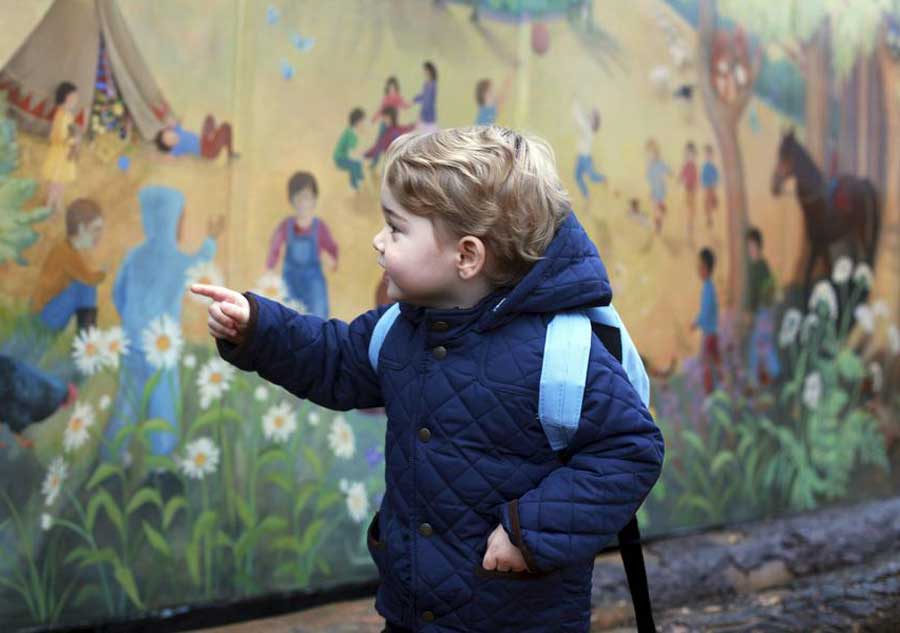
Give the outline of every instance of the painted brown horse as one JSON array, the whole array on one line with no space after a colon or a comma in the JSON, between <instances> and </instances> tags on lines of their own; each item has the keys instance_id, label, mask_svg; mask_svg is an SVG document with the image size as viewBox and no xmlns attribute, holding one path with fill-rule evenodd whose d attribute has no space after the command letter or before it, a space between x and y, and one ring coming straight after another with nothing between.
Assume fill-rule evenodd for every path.
<instances>
[{"instance_id":1,"label":"painted brown horse","mask_svg":"<svg viewBox=\"0 0 900 633\"><path fill-rule=\"evenodd\" d=\"M849 175L838 176L835 182L829 184L804 148L796 139L793 130L788 130L782 136L771 186L773 195L780 195L784 182L791 177L795 178L795 194L804 214L805 232L811 246L809 259L806 263L804 286L805 296L809 295L814 267L818 259L824 259L829 271L832 267L830 247L835 244L842 243L847 245L855 261L865 260L873 268L879 236L881 220L880 200L875 186L868 180Z\"/></svg>"}]
</instances>

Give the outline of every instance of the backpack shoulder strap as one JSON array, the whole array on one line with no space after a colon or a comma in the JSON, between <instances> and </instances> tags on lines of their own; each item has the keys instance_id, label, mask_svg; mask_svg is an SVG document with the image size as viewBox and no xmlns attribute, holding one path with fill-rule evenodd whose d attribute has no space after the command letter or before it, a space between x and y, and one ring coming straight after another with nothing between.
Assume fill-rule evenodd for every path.
<instances>
[{"instance_id":1,"label":"backpack shoulder strap","mask_svg":"<svg viewBox=\"0 0 900 633\"><path fill-rule=\"evenodd\" d=\"M369 343L368 350L369 361L374 371L377 373L378 363L380 352L385 339L391 327L400 313L399 303L394 303L380 317L375 326Z\"/></svg>"},{"instance_id":2,"label":"backpack shoulder strap","mask_svg":"<svg viewBox=\"0 0 900 633\"><path fill-rule=\"evenodd\" d=\"M592 322L617 329L619 333L620 354L615 350L607 347L612 354L619 360L625 370L630 382L637 392L644 405L649 408L650 384L649 377L639 354L625 326L615 308L611 304L603 307L590 308L587 313Z\"/></svg>"}]
</instances>

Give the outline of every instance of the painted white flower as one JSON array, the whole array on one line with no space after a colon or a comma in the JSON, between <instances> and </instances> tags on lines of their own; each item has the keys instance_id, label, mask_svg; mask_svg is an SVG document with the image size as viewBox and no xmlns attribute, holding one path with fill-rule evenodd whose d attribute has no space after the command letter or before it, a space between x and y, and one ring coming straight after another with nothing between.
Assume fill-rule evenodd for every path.
<instances>
[{"instance_id":1,"label":"painted white flower","mask_svg":"<svg viewBox=\"0 0 900 633\"><path fill-rule=\"evenodd\" d=\"M869 366L869 372L872 379L872 388L873 392L878 393L880 392L883 386L883 371L881 365L877 362L872 361Z\"/></svg>"},{"instance_id":2,"label":"painted white flower","mask_svg":"<svg viewBox=\"0 0 900 633\"><path fill-rule=\"evenodd\" d=\"M284 298L281 303L285 306L296 312L300 314L306 314L308 310L305 304L301 301L290 298Z\"/></svg>"},{"instance_id":3,"label":"painted white flower","mask_svg":"<svg viewBox=\"0 0 900 633\"><path fill-rule=\"evenodd\" d=\"M257 401L261 402L265 401L268 397L268 391L264 385L260 385L255 388L254 393L254 397Z\"/></svg>"},{"instance_id":4,"label":"painted white flower","mask_svg":"<svg viewBox=\"0 0 900 633\"><path fill-rule=\"evenodd\" d=\"M868 306L864 304L859 304L854 311L854 316L858 325L867 333L872 333L874 329L875 321L873 310Z\"/></svg>"},{"instance_id":5,"label":"painted white flower","mask_svg":"<svg viewBox=\"0 0 900 633\"><path fill-rule=\"evenodd\" d=\"M197 264L187 270L186 273L187 280L186 285L187 292L192 284L200 284L221 286L224 285L224 278L220 270L210 261L206 261ZM196 302L206 305L212 303L212 299L205 296L189 292L189 296Z\"/></svg>"},{"instance_id":6,"label":"painted white flower","mask_svg":"<svg viewBox=\"0 0 900 633\"><path fill-rule=\"evenodd\" d=\"M256 294L277 301L283 301L287 295L287 288L282 277L276 273L271 271L262 275L258 280L256 286L252 291Z\"/></svg>"},{"instance_id":7,"label":"painted white flower","mask_svg":"<svg viewBox=\"0 0 900 633\"><path fill-rule=\"evenodd\" d=\"M120 357L127 353L131 343L120 326L114 326L101 333L101 342L103 359L103 363L113 368L118 368Z\"/></svg>"},{"instance_id":8,"label":"painted white flower","mask_svg":"<svg viewBox=\"0 0 900 633\"><path fill-rule=\"evenodd\" d=\"M787 347L794 343L798 334L803 317L801 311L790 307L784 314L779 335L779 344L782 348Z\"/></svg>"},{"instance_id":9,"label":"painted white flower","mask_svg":"<svg viewBox=\"0 0 900 633\"><path fill-rule=\"evenodd\" d=\"M832 276L833 281L837 284L842 284L847 282L853 273L854 268L852 260L846 256L841 256L836 261L833 267Z\"/></svg>"},{"instance_id":10,"label":"painted white flower","mask_svg":"<svg viewBox=\"0 0 900 633\"><path fill-rule=\"evenodd\" d=\"M196 382L200 392L201 407L206 410L213 401L219 400L228 389L235 372L234 368L219 357L212 357L199 371Z\"/></svg>"},{"instance_id":11,"label":"painted white flower","mask_svg":"<svg viewBox=\"0 0 900 633\"><path fill-rule=\"evenodd\" d=\"M196 356L192 354L188 354L184 356L183 362L184 366L189 369L193 369L196 365L197 361Z\"/></svg>"},{"instance_id":12,"label":"painted white flower","mask_svg":"<svg viewBox=\"0 0 900 633\"><path fill-rule=\"evenodd\" d=\"M806 377L804 381L803 392L802 398L807 407L813 410L818 407L822 392L822 381L819 372L814 372Z\"/></svg>"},{"instance_id":13,"label":"painted white flower","mask_svg":"<svg viewBox=\"0 0 900 633\"><path fill-rule=\"evenodd\" d=\"M73 358L77 368L82 374L91 375L95 373L102 368L105 362L105 356L103 350L104 344L102 332L93 326L80 332L75 338L73 342Z\"/></svg>"},{"instance_id":14,"label":"painted white flower","mask_svg":"<svg viewBox=\"0 0 900 633\"><path fill-rule=\"evenodd\" d=\"M99 408L104 411L110 407L112 401L110 395L104 394L99 401Z\"/></svg>"},{"instance_id":15,"label":"painted white flower","mask_svg":"<svg viewBox=\"0 0 900 633\"><path fill-rule=\"evenodd\" d=\"M814 314L808 314L803 321L800 332L800 341L803 345L807 343L812 335L813 330L819 326L819 318Z\"/></svg>"},{"instance_id":16,"label":"painted white flower","mask_svg":"<svg viewBox=\"0 0 900 633\"><path fill-rule=\"evenodd\" d=\"M45 531L49 530L52 526L53 522L52 516L47 513L42 513L40 520L40 525L41 529Z\"/></svg>"},{"instance_id":17,"label":"painted white flower","mask_svg":"<svg viewBox=\"0 0 900 633\"><path fill-rule=\"evenodd\" d=\"M68 468L66 463L62 456L57 456L51 462L42 485L42 493L45 497L45 502L48 506L53 504L61 490L63 481L67 478Z\"/></svg>"},{"instance_id":18,"label":"painted white flower","mask_svg":"<svg viewBox=\"0 0 900 633\"><path fill-rule=\"evenodd\" d=\"M354 482L345 489L347 509L351 517L356 523L360 523L367 517L369 510L369 502L363 482Z\"/></svg>"},{"instance_id":19,"label":"painted white flower","mask_svg":"<svg viewBox=\"0 0 900 633\"><path fill-rule=\"evenodd\" d=\"M142 334L143 350L149 363L156 369L169 369L176 366L184 343L180 327L168 314L164 314L150 322Z\"/></svg>"},{"instance_id":20,"label":"painted white flower","mask_svg":"<svg viewBox=\"0 0 900 633\"><path fill-rule=\"evenodd\" d=\"M863 285L867 288L871 288L873 284L873 273L871 268L866 262L860 262L857 266L853 274L853 281L857 284Z\"/></svg>"},{"instance_id":21,"label":"painted white flower","mask_svg":"<svg viewBox=\"0 0 900 633\"><path fill-rule=\"evenodd\" d=\"M872 307L874 315L879 318L887 317L889 313L889 308L887 303L884 299L879 299L873 303Z\"/></svg>"},{"instance_id":22,"label":"painted white flower","mask_svg":"<svg viewBox=\"0 0 900 633\"><path fill-rule=\"evenodd\" d=\"M296 414L287 403L282 402L269 408L263 418L263 432L266 439L278 442L285 442L297 428Z\"/></svg>"},{"instance_id":23,"label":"painted white flower","mask_svg":"<svg viewBox=\"0 0 900 633\"><path fill-rule=\"evenodd\" d=\"M310 411L307 417L308 422L310 426L315 427L319 426L320 418L320 414L316 411Z\"/></svg>"},{"instance_id":24,"label":"painted white flower","mask_svg":"<svg viewBox=\"0 0 900 633\"><path fill-rule=\"evenodd\" d=\"M889 348L894 355L900 354L900 331L898 331L898 327L895 325L891 325L888 329L888 338Z\"/></svg>"},{"instance_id":25,"label":"painted white flower","mask_svg":"<svg viewBox=\"0 0 900 633\"><path fill-rule=\"evenodd\" d=\"M328 436L329 444L336 457L345 458L351 458L355 453L355 437L352 429L345 419L343 415L337 415L332 423L330 432Z\"/></svg>"},{"instance_id":26,"label":"painted white flower","mask_svg":"<svg viewBox=\"0 0 900 633\"><path fill-rule=\"evenodd\" d=\"M88 429L94 424L94 411L92 406L88 403L79 402L75 405L74 410L68 422L63 435L63 448L67 452L80 448L86 442L89 437Z\"/></svg>"},{"instance_id":27,"label":"painted white flower","mask_svg":"<svg viewBox=\"0 0 900 633\"><path fill-rule=\"evenodd\" d=\"M826 280L822 280L815 285L811 294L808 307L811 311L816 312L819 305L824 303L828 311L829 318L836 318L838 310L837 296L831 284Z\"/></svg>"},{"instance_id":28,"label":"painted white flower","mask_svg":"<svg viewBox=\"0 0 900 633\"><path fill-rule=\"evenodd\" d=\"M202 479L207 475L215 472L218 464L220 454L219 450L209 437L201 437L188 444L185 449L185 456L181 461L181 468L187 476L196 479Z\"/></svg>"}]
</instances>

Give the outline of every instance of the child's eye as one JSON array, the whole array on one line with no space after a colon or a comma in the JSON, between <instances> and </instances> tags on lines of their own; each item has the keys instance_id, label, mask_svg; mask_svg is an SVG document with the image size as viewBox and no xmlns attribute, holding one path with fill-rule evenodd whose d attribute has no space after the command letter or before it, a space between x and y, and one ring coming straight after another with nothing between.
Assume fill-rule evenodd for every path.
<instances>
[{"instance_id":1,"label":"child's eye","mask_svg":"<svg viewBox=\"0 0 900 633\"><path fill-rule=\"evenodd\" d=\"M390 230L390 231L392 234L398 232L396 228L392 225L391 224L387 224L387 225Z\"/></svg>"}]
</instances>

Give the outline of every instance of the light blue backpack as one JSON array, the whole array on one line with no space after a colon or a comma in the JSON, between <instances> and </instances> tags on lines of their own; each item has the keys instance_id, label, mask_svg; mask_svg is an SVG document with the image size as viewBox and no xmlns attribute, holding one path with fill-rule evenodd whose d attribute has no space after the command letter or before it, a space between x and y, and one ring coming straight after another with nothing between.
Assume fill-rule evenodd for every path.
<instances>
[{"instance_id":1,"label":"light blue backpack","mask_svg":"<svg viewBox=\"0 0 900 633\"><path fill-rule=\"evenodd\" d=\"M639 354L626 328L614 307L608 306L559 313L551 319L546 334L539 390L538 416L551 447L558 452L565 450L579 427L593 329L607 349L623 366L629 379L645 406L649 406L649 378ZM637 519L635 515L618 534L619 546L632 596L637 625L639 633L655 632ZM400 313L399 304L395 303L381 316L374 329L368 349L371 366L377 372L380 351L390 329Z\"/></svg>"}]
</instances>

